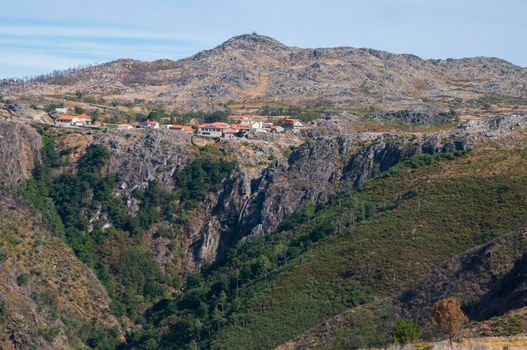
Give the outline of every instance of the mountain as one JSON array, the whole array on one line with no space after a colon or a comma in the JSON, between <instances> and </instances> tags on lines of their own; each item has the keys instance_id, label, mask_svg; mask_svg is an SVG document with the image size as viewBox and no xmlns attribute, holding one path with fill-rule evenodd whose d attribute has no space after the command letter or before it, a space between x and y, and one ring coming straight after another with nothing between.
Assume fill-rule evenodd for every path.
<instances>
[{"instance_id":1,"label":"mountain","mask_svg":"<svg viewBox=\"0 0 527 350\"><path fill-rule=\"evenodd\" d=\"M144 62L133 60L119 60L82 69L41 77L27 83L4 82L0 88L0 95L11 98L31 95L35 97L81 94L109 102L125 102L144 101L161 104L177 110L203 110L218 109L220 105L233 101L242 102L277 102L301 105L311 104L345 106L373 107L389 109L443 109L454 99L471 99L488 95L499 95L517 97L527 97L527 69L499 59L482 57L440 60L424 60L414 55L389 53L375 50L344 47L307 49L286 46L274 39L255 34L234 37L217 47L177 61L163 60Z\"/></svg>"},{"instance_id":2,"label":"mountain","mask_svg":"<svg viewBox=\"0 0 527 350\"><path fill-rule=\"evenodd\" d=\"M213 49L179 61L142 62L127 59L41 77L26 83L3 81L0 103L0 343L1 349L339 349L399 347L402 338L422 348L468 347L521 349L527 344L526 254L527 184L527 116L525 112L525 69L491 57L441 61L355 48L307 49L288 47L273 39L253 34L236 37ZM160 113L162 109L205 110L248 104L264 109L293 104L300 118L315 103L328 108L309 118L301 129L279 133L257 132L217 139L165 129L118 129L116 123L151 118L196 124L209 118L229 119L228 113ZM58 105L111 122L92 127L62 127L54 124ZM462 321L453 330L437 327L432 313L441 305L450 305L446 313ZM279 122L282 118L271 114L254 118Z\"/></svg>"}]
</instances>

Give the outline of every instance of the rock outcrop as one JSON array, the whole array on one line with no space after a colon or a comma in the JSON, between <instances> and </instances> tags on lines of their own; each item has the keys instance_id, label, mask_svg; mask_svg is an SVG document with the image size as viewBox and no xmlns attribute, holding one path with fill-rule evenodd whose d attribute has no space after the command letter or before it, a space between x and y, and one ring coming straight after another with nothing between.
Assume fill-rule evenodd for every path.
<instances>
[{"instance_id":1,"label":"rock outcrop","mask_svg":"<svg viewBox=\"0 0 527 350\"><path fill-rule=\"evenodd\" d=\"M41 138L37 131L27 124L2 121L0 121L0 142L2 145L0 148L0 186L18 184L22 181L30 177L34 167L40 160Z\"/></svg>"}]
</instances>

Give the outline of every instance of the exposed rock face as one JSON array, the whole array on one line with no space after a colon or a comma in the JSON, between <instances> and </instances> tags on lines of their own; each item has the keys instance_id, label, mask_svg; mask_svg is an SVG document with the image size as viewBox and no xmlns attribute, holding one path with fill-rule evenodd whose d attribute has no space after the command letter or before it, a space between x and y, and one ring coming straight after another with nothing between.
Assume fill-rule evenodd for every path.
<instances>
[{"instance_id":1,"label":"exposed rock face","mask_svg":"<svg viewBox=\"0 0 527 350\"><path fill-rule=\"evenodd\" d=\"M353 136L321 137L302 145L286 160L278 162L264 171L255 188L254 192L241 218L242 232L253 234L272 232L282 220L293 213L300 207L308 203L323 204L330 197L342 191L347 191L357 187L363 182L378 175L392 166L416 154L471 150L473 146L472 136L436 133L417 136L412 134L399 136L387 134L364 133Z\"/></svg>"},{"instance_id":2,"label":"exposed rock face","mask_svg":"<svg viewBox=\"0 0 527 350\"><path fill-rule=\"evenodd\" d=\"M219 103L230 101L272 100L276 98L283 102L300 104L324 101L337 104L406 108L429 109L434 104L422 102L422 98L449 97L473 98L482 95L495 94L527 97L527 70L499 59L481 57L461 59L435 60L424 60L413 55L402 55L373 50L344 47L334 48L303 49L286 46L271 38L254 34L235 37L213 49L201 52L189 58L177 61L163 60L151 62L143 62L132 60L120 60L75 71L25 84L6 82L0 86L0 94L7 96L59 94L80 91L86 94L99 95L111 101L133 101L137 99L164 103L179 109L217 109ZM442 108L440 102L436 108Z\"/></svg>"},{"instance_id":3,"label":"exposed rock face","mask_svg":"<svg viewBox=\"0 0 527 350\"><path fill-rule=\"evenodd\" d=\"M172 177L175 172L194 158L195 148L191 142L191 136L163 130L141 130L124 133L117 132L103 133L96 132L89 136L93 138L92 142L105 145L109 150L111 155L109 163L105 171L119 174L119 192L123 194L129 194L136 188L145 188L150 181L156 180L167 189L172 189L174 185Z\"/></svg>"},{"instance_id":4,"label":"exposed rock face","mask_svg":"<svg viewBox=\"0 0 527 350\"><path fill-rule=\"evenodd\" d=\"M0 103L0 120L15 121L20 122L33 123L53 124L53 120L46 112L33 109L29 105L23 104L8 104Z\"/></svg>"},{"instance_id":5,"label":"exposed rock face","mask_svg":"<svg viewBox=\"0 0 527 350\"><path fill-rule=\"evenodd\" d=\"M0 185L17 184L31 176L32 169L40 160L40 153L41 143L40 136L35 129L26 124L0 121L0 142L2 145L0 148Z\"/></svg>"}]
</instances>

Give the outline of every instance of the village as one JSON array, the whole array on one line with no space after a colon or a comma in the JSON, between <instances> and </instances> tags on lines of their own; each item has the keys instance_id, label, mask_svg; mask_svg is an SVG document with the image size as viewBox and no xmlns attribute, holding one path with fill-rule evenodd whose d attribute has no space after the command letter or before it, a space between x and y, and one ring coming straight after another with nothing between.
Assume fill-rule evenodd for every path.
<instances>
[{"instance_id":1,"label":"village","mask_svg":"<svg viewBox=\"0 0 527 350\"><path fill-rule=\"evenodd\" d=\"M122 131L137 129L165 129L180 133L184 133L213 138L222 138L226 139L236 137L243 137L250 133L283 133L289 131L295 131L304 127L304 123L298 118L284 117L277 123L260 121L252 116L235 116L229 117L229 122L216 122L194 125L165 124L155 120L148 120L125 124L114 124L95 121L87 114L81 114L79 115L61 115L56 120L56 125L60 127L81 128L103 128L116 129ZM56 112L63 112L62 110Z\"/></svg>"}]
</instances>

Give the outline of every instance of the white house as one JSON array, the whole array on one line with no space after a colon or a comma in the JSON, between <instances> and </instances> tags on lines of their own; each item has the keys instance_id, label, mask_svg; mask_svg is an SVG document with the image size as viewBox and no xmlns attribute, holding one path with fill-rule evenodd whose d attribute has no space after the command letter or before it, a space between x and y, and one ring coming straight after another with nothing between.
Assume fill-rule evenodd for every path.
<instances>
[{"instance_id":1,"label":"white house","mask_svg":"<svg viewBox=\"0 0 527 350\"><path fill-rule=\"evenodd\" d=\"M288 118L284 120L283 127L286 129L295 129L303 127L304 125L299 119L293 118Z\"/></svg>"},{"instance_id":2,"label":"white house","mask_svg":"<svg viewBox=\"0 0 527 350\"><path fill-rule=\"evenodd\" d=\"M284 128L278 125L272 125L270 131L273 133L280 133L284 132Z\"/></svg>"},{"instance_id":3,"label":"white house","mask_svg":"<svg viewBox=\"0 0 527 350\"><path fill-rule=\"evenodd\" d=\"M140 123L140 128L147 129L147 128L152 129L159 129L160 127L160 126L159 122L155 121L148 120Z\"/></svg>"},{"instance_id":4,"label":"white house","mask_svg":"<svg viewBox=\"0 0 527 350\"><path fill-rule=\"evenodd\" d=\"M67 114L68 112L68 108L66 107L62 107L58 108L55 108L55 112L59 114Z\"/></svg>"},{"instance_id":5,"label":"white house","mask_svg":"<svg viewBox=\"0 0 527 350\"><path fill-rule=\"evenodd\" d=\"M251 131L255 131L262 128L263 127L263 123L262 122L254 121L251 117L247 116L238 116L240 117L235 117L232 121L233 124L242 125L240 124L245 124L250 125Z\"/></svg>"},{"instance_id":6,"label":"white house","mask_svg":"<svg viewBox=\"0 0 527 350\"><path fill-rule=\"evenodd\" d=\"M127 130L135 128L130 124L119 124L117 127L118 130Z\"/></svg>"},{"instance_id":7,"label":"white house","mask_svg":"<svg viewBox=\"0 0 527 350\"><path fill-rule=\"evenodd\" d=\"M83 115L73 116L62 116L57 119L57 125L62 126L72 127L73 126L79 127L83 127L87 126L91 124L91 117L85 114L81 114Z\"/></svg>"},{"instance_id":8,"label":"white house","mask_svg":"<svg viewBox=\"0 0 527 350\"><path fill-rule=\"evenodd\" d=\"M198 135L200 135L210 137L222 137L223 135L223 131L229 128L230 126L231 125L224 123L220 122L216 122L214 123L206 124L202 124L198 126Z\"/></svg>"}]
</instances>

